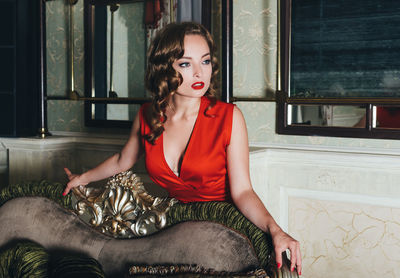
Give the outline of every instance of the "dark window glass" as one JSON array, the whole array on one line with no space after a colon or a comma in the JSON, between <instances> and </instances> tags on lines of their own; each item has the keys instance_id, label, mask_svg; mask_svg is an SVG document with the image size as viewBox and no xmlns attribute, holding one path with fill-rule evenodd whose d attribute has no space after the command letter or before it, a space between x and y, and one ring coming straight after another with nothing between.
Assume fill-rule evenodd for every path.
<instances>
[{"instance_id":1,"label":"dark window glass","mask_svg":"<svg viewBox=\"0 0 400 278\"><path fill-rule=\"evenodd\" d=\"M0 46L8 45L12 45L14 44L15 16L15 7L14 3L10 2L0 2Z\"/></svg>"},{"instance_id":2,"label":"dark window glass","mask_svg":"<svg viewBox=\"0 0 400 278\"><path fill-rule=\"evenodd\" d=\"M0 93L5 92L9 93L13 91L14 85L15 66L13 65L15 64L14 49L12 48L1 48L0 46Z\"/></svg>"},{"instance_id":3,"label":"dark window glass","mask_svg":"<svg viewBox=\"0 0 400 278\"><path fill-rule=\"evenodd\" d=\"M290 91L290 97L400 97L400 5L399 0L365 0L359 1L337 0L293 0L292 5L291 62Z\"/></svg>"},{"instance_id":4,"label":"dark window glass","mask_svg":"<svg viewBox=\"0 0 400 278\"><path fill-rule=\"evenodd\" d=\"M0 136L13 136L14 130L15 119L14 112L14 95L0 94Z\"/></svg>"}]
</instances>

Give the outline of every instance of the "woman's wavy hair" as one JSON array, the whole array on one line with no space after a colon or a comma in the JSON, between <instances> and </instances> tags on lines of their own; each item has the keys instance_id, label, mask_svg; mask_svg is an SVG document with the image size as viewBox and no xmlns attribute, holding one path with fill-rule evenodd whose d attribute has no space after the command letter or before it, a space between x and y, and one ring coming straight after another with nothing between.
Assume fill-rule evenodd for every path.
<instances>
[{"instance_id":1,"label":"woman's wavy hair","mask_svg":"<svg viewBox=\"0 0 400 278\"><path fill-rule=\"evenodd\" d=\"M184 39L186 35L199 35L203 37L209 46L212 66L212 74L209 88L205 95L211 102L205 113L216 104L217 96L217 84L216 80L218 72L218 62L215 53L215 46L211 35L207 29L200 24L192 22L186 22L182 23L170 23L160 30L152 42L149 49L145 79L145 84L146 88L152 95L152 100L151 111L146 111L145 118L151 129L150 133L143 136L147 141L153 144L157 138L161 135L164 130L164 124L167 119L165 112L170 98L175 93L183 81L182 75L173 68L173 63L184 55Z\"/></svg>"}]
</instances>

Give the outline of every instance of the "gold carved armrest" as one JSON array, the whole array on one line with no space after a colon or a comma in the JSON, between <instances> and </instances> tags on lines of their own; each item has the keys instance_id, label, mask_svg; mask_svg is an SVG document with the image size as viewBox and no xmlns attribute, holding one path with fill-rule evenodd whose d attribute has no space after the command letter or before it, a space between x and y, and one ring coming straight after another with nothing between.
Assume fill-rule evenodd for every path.
<instances>
[{"instance_id":1,"label":"gold carved armrest","mask_svg":"<svg viewBox=\"0 0 400 278\"><path fill-rule=\"evenodd\" d=\"M138 237L148 235L164 228L166 224L166 213L171 206L178 201L172 198L163 198L155 197L149 194L144 187L139 177L130 171L124 171L108 179L107 185L103 188L84 187L82 186L73 189L73 203L74 211L85 221L102 233L118 238L127 238Z\"/></svg>"}]
</instances>

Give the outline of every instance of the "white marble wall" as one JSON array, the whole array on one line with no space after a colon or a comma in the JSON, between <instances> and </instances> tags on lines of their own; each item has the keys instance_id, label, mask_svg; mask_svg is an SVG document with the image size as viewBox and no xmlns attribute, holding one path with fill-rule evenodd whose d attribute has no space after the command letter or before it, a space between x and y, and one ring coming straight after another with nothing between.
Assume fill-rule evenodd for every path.
<instances>
[{"instance_id":1,"label":"white marble wall","mask_svg":"<svg viewBox=\"0 0 400 278\"><path fill-rule=\"evenodd\" d=\"M0 180L4 179L3 187L7 184L13 184L26 181L49 180L47 181L65 183L67 180L64 170L64 166L68 168L74 173L81 173L94 167L109 157L121 150L127 139L126 135L107 136L109 137L84 134L71 136L59 135L49 137L45 139L35 138L0 138L0 146L4 146L0 151ZM145 168L143 158L135 164L133 169L142 179L150 191L154 193L165 194L156 189L148 177ZM105 184L105 181L99 181L100 184Z\"/></svg>"},{"instance_id":2,"label":"white marble wall","mask_svg":"<svg viewBox=\"0 0 400 278\"><path fill-rule=\"evenodd\" d=\"M353 196L358 202L354 203L345 196L333 194L336 200L328 200L291 196L288 203L290 216L289 229L295 237L303 243L304 277L339 277L360 277L400 277L400 202L389 204L378 198L365 200L365 196Z\"/></svg>"},{"instance_id":3,"label":"white marble wall","mask_svg":"<svg viewBox=\"0 0 400 278\"><path fill-rule=\"evenodd\" d=\"M267 149L251 154L258 157L255 164L251 169L255 189L267 207L283 228L300 241L303 255L303 277L313 278L320 277L400 277L400 188L398 184L400 177L400 153L383 149L315 147L295 145L263 145Z\"/></svg>"},{"instance_id":4,"label":"white marble wall","mask_svg":"<svg viewBox=\"0 0 400 278\"><path fill-rule=\"evenodd\" d=\"M55 182L66 182L66 177L63 168L68 167L74 172L81 172L93 167L106 158L119 151L126 140L115 138L105 138L70 136L52 136L45 139L33 138L0 138L0 141L8 151L8 175L9 183L11 184L29 180L40 180L44 179Z\"/></svg>"}]
</instances>

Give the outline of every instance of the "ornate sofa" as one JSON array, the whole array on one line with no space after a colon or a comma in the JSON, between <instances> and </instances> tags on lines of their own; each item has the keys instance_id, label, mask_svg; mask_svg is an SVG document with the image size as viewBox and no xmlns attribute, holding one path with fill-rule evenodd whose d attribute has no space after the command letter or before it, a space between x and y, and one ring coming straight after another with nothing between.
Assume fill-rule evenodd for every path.
<instances>
[{"instance_id":1,"label":"ornate sofa","mask_svg":"<svg viewBox=\"0 0 400 278\"><path fill-rule=\"evenodd\" d=\"M174 199L154 197L147 193L138 177L128 171L110 178L106 186L102 188L84 188L74 189L73 193L62 198L63 184L52 184L45 181L9 186L0 190L0 277L158 277L162 276L185 277L297 277L297 273L289 271L289 262L285 256L283 267L278 270L276 266L271 242L269 238L243 216L232 204L220 202L181 204Z\"/></svg>"}]
</instances>

